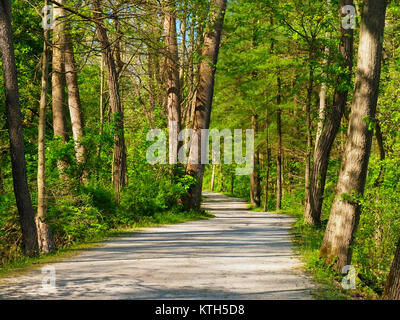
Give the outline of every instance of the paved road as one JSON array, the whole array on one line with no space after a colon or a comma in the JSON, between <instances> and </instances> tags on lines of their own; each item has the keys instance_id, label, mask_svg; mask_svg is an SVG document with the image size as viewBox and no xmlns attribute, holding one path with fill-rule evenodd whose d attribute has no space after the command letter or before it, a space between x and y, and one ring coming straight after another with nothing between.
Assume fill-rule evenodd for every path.
<instances>
[{"instance_id":1,"label":"paved road","mask_svg":"<svg viewBox=\"0 0 400 320\"><path fill-rule=\"evenodd\" d=\"M93 249L67 260L52 264L56 273L55 283L56 291L46 291L41 287L45 275L39 270L35 270L26 275L0 281L0 299L218 299L310 299L313 286L299 270L300 263L294 256L289 232L293 218L283 215L248 212L246 202L213 193L205 193L206 200L203 206L217 217L211 220L191 222L177 225L150 229L108 241L105 246Z\"/></svg>"}]
</instances>

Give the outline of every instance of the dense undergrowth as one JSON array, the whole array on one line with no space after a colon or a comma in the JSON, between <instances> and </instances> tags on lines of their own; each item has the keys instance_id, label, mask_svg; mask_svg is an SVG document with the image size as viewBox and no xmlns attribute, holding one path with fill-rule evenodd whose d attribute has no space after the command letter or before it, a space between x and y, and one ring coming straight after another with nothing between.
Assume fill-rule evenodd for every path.
<instances>
[{"instance_id":1,"label":"dense undergrowth","mask_svg":"<svg viewBox=\"0 0 400 320\"><path fill-rule=\"evenodd\" d=\"M141 227L164 224L170 224L210 217L206 212L193 210L185 211L180 203L180 199L194 182L190 176L186 176L182 168L176 168L173 173L169 166L159 165L152 166L146 162L146 149L148 144L143 136L146 132L144 127L142 132L135 133L136 148L129 155L128 183L124 188L118 203L109 180L111 168L110 154L102 154L100 159L96 157L96 150L97 144L92 141L99 138L104 146L112 141L110 132L105 132L101 138L89 134L85 145L93 157L89 157L86 164L90 174L88 183L81 183L81 175L82 169L76 163L73 143L64 144L53 140L48 141L52 148L48 148L46 156L46 164L48 169L47 188L47 212L46 221L53 233L57 251L64 250L80 244L84 244L96 240L102 239L119 230L129 230ZM12 179L9 167L4 167L7 171L3 172L3 188L0 193L0 268L6 268L23 264L30 259L23 256L22 247L22 236L15 199L12 189ZM28 166L28 177L31 183L33 204L35 210L37 205L37 192L35 188L36 166ZM62 177L57 170L57 161L60 157L68 165ZM28 148L27 158L34 157L36 150Z\"/></svg>"},{"instance_id":2,"label":"dense undergrowth","mask_svg":"<svg viewBox=\"0 0 400 320\"><path fill-rule=\"evenodd\" d=\"M97 187L86 186L81 188L76 196L64 196L59 199L53 199L48 212L48 223L52 230L55 240L57 250L52 254L37 258L29 258L24 256L21 247L21 233L16 212L0 219L0 250L1 256L0 265L2 272L31 265L48 258L53 255L58 255L69 251L77 247L84 247L93 242L98 242L112 235L127 231L134 231L139 228L180 223L193 220L208 219L212 217L208 212L192 210L186 212L181 206L167 206L156 197L134 197L131 188L127 188L123 194L121 204L116 203L113 193L106 189ZM6 201L0 201L4 205Z\"/></svg>"}]
</instances>

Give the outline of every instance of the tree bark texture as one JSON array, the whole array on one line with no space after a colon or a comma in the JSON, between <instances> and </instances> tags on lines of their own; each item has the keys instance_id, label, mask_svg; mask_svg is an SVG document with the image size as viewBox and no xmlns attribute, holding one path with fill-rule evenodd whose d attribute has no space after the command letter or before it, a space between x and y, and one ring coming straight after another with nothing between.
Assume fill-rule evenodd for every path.
<instances>
[{"instance_id":1,"label":"tree bark texture","mask_svg":"<svg viewBox=\"0 0 400 320\"><path fill-rule=\"evenodd\" d=\"M375 118L381 70L382 49L387 1L377 0L366 0L364 6L360 34L360 40L355 88L353 104L349 122L348 136L338 181L336 194L320 253L327 263L332 264L339 272L343 266L350 264L352 256L350 247L353 242L354 233L358 226L360 214L360 206L357 197L363 195L365 186L373 135L373 124Z\"/></svg>"},{"instance_id":2,"label":"tree bark texture","mask_svg":"<svg viewBox=\"0 0 400 320\"><path fill-rule=\"evenodd\" d=\"M20 108L18 84L11 23L11 0L0 0L0 47L2 59L2 66L4 78L4 82L7 125L9 134L13 181L14 190L22 232L24 252L26 256L34 256L38 254L38 246L37 231L34 219L34 213L27 181L24 142L22 124L22 117Z\"/></svg>"}]
</instances>

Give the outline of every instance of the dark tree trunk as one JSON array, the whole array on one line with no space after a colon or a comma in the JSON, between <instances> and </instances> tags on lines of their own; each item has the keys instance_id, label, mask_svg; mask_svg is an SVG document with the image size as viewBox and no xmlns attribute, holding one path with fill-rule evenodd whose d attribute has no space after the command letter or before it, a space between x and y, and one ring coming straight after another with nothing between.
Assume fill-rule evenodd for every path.
<instances>
[{"instance_id":1,"label":"dark tree trunk","mask_svg":"<svg viewBox=\"0 0 400 320\"><path fill-rule=\"evenodd\" d=\"M276 195L276 211L281 211L282 197L282 155L283 151L282 150L282 126L281 119L282 111L280 107L281 101L281 78L279 74L277 81L278 83L278 89L277 102L278 106L277 113L277 137L278 141L277 150L277 159L276 163L277 169L277 174Z\"/></svg>"},{"instance_id":2,"label":"dark tree trunk","mask_svg":"<svg viewBox=\"0 0 400 320\"><path fill-rule=\"evenodd\" d=\"M185 206L191 208L200 208L201 202L202 189L204 170L204 164L201 164L202 129L209 129L214 89L215 74L224 19L227 0L212 0L211 3L212 8L210 16L210 23L209 28L206 32L204 38L202 56L202 61L200 65L199 77L200 77L196 96L194 120L194 127L198 140L198 148L193 148L190 152L189 161L187 169L187 173L197 179L197 183L189 190L184 200Z\"/></svg>"},{"instance_id":3,"label":"dark tree trunk","mask_svg":"<svg viewBox=\"0 0 400 320\"><path fill-rule=\"evenodd\" d=\"M121 39L123 35L122 36L121 29L121 25L118 16L118 12L120 12L120 7L118 7L113 10L114 15L114 19L113 19L115 27L115 37L113 48L113 53L115 61L117 75L119 79L123 71L124 67L124 62L122 61L121 50Z\"/></svg>"},{"instance_id":4,"label":"dark tree trunk","mask_svg":"<svg viewBox=\"0 0 400 320\"><path fill-rule=\"evenodd\" d=\"M400 241L399 241L391 269L390 273L387 280L383 297L386 300L400 300Z\"/></svg>"},{"instance_id":5,"label":"dark tree trunk","mask_svg":"<svg viewBox=\"0 0 400 320\"><path fill-rule=\"evenodd\" d=\"M380 77L383 39L387 1L377 0L366 0L364 4L360 35L360 40L354 98L349 123L348 135L335 197L320 253L327 263L333 263L335 268L340 271L343 266L350 264L352 256L350 247L353 242L353 237L359 223L360 211L359 201L355 198L363 194L365 186L373 135L369 122L375 119Z\"/></svg>"},{"instance_id":6,"label":"dark tree trunk","mask_svg":"<svg viewBox=\"0 0 400 320\"><path fill-rule=\"evenodd\" d=\"M261 201L261 188L260 184L259 167L259 153L256 149L254 156L254 168L251 174L250 179L250 201L252 205L256 207L260 207ZM257 133L257 116L253 114L252 117L252 128L254 131L256 135Z\"/></svg>"},{"instance_id":7,"label":"dark tree trunk","mask_svg":"<svg viewBox=\"0 0 400 320\"><path fill-rule=\"evenodd\" d=\"M269 193L269 189L270 171L270 164L271 154L271 150L268 146L267 149L267 157L266 166L265 191L264 210L265 213L268 209Z\"/></svg>"},{"instance_id":8,"label":"dark tree trunk","mask_svg":"<svg viewBox=\"0 0 400 320\"><path fill-rule=\"evenodd\" d=\"M345 89L340 91L336 90L334 102L331 108L325 112L325 121L316 144L314 152L314 159L309 188L309 197L305 209L305 221L311 225L316 225L320 224L320 220L323 202L323 198L328 167L330 155L334 141L338 133L347 102L348 93L348 89ZM345 84L347 88L351 82L351 75L353 64L353 29L346 30L341 28L341 40L339 49L342 57L342 67L346 70L344 74L340 76L337 82L338 87ZM353 0L341 0L340 8L346 5L352 5Z\"/></svg>"},{"instance_id":9,"label":"dark tree trunk","mask_svg":"<svg viewBox=\"0 0 400 320\"><path fill-rule=\"evenodd\" d=\"M383 135L381 129L380 124L378 120L376 120L375 123L375 135L379 150L381 164L380 165L380 171L378 176L375 182L374 183L375 186L379 186L383 182L384 178L384 168L383 161L385 160L386 156L386 152L385 152Z\"/></svg>"},{"instance_id":10,"label":"dark tree trunk","mask_svg":"<svg viewBox=\"0 0 400 320\"><path fill-rule=\"evenodd\" d=\"M15 61L11 22L11 0L0 0L0 48L2 55L2 66L4 77L5 99L8 131L9 133L14 191L21 225L24 249L24 253L29 256L34 256L38 254L38 246L37 231L34 218L34 213L27 181L26 167L22 123L22 117L20 109L17 75L17 71Z\"/></svg>"},{"instance_id":11,"label":"dark tree trunk","mask_svg":"<svg viewBox=\"0 0 400 320\"><path fill-rule=\"evenodd\" d=\"M266 115L266 144L267 152L266 157L267 157L266 161L266 165L265 192L264 207L264 211L266 212L268 208L269 192L269 184L270 168L271 150L269 146L269 113L267 108Z\"/></svg>"}]
</instances>

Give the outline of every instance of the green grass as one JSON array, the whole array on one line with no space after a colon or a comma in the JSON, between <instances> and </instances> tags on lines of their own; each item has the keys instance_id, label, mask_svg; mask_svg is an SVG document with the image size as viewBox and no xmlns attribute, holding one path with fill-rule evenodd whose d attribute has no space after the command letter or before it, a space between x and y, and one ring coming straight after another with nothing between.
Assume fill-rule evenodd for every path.
<instances>
[{"instance_id":1,"label":"green grass","mask_svg":"<svg viewBox=\"0 0 400 320\"><path fill-rule=\"evenodd\" d=\"M193 221L212 219L214 216L205 211L195 211L181 212L169 211L167 212L157 213L150 217L144 217L129 227L123 227L111 230L90 239L84 242L74 244L66 248L62 248L50 254L44 254L38 257L18 257L14 260L6 264L0 268L0 278L11 277L25 274L30 271L41 267L48 264L57 262L64 259L73 257L84 251L103 246L106 244L105 241L111 238L119 237L151 227L160 227L166 225L170 225Z\"/></svg>"},{"instance_id":2,"label":"green grass","mask_svg":"<svg viewBox=\"0 0 400 320\"><path fill-rule=\"evenodd\" d=\"M323 221L321 227L313 227L306 224L303 218L303 208L300 206L286 211L284 213L294 216L297 220L293 227L292 231L296 252L304 263L304 270L316 283L318 288L314 292L315 298L323 300L352 300L375 299L379 298L373 292L364 286L360 280L356 278L356 290L347 290L343 289L341 283L344 276L340 274L324 263L319 254L325 232L327 221Z\"/></svg>"},{"instance_id":3,"label":"green grass","mask_svg":"<svg viewBox=\"0 0 400 320\"><path fill-rule=\"evenodd\" d=\"M311 227L304 223L302 212L302 208L298 208L293 210L287 210L285 213L295 216L297 220L293 226L292 230L293 239L295 246L295 251L303 263L304 261L304 271L311 276L314 281L317 285L313 293L316 299L325 300L346 300L350 298L349 292L343 289L340 282L343 276L339 275L331 268L326 266L321 259L319 255L319 251L322 243L325 228Z\"/></svg>"}]
</instances>

